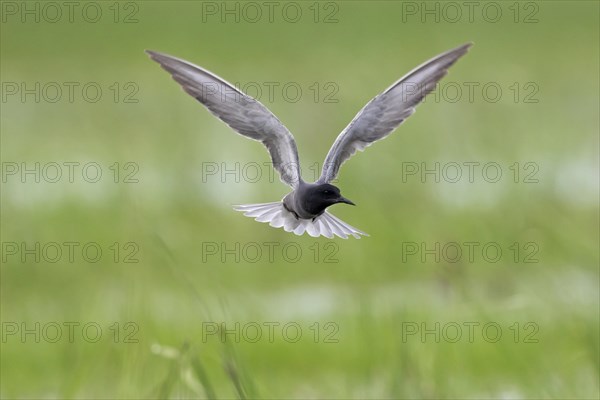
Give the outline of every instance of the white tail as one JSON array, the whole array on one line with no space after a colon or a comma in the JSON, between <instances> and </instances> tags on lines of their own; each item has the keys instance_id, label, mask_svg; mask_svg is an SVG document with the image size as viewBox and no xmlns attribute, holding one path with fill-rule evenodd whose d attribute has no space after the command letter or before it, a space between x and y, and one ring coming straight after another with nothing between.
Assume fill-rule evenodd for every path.
<instances>
[{"instance_id":1,"label":"white tail","mask_svg":"<svg viewBox=\"0 0 600 400\"><path fill-rule=\"evenodd\" d=\"M346 240L351 235L360 240L361 235L368 236L367 234L342 221L326 211L315 219L298 219L290 212L285 209L282 202L240 205L233 206L235 210L243 212L245 216L252 217L257 221L262 222L267 222L273 227L278 228L283 227L285 231L292 232L297 235L301 235L306 232L313 237L324 236L331 239L335 235Z\"/></svg>"}]
</instances>

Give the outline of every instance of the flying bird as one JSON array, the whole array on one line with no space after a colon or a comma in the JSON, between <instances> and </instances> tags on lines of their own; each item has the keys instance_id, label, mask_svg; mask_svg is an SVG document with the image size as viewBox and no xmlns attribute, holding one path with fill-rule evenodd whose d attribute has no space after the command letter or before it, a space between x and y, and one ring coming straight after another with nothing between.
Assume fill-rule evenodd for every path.
<instances>
[{"instance_id":1,"label":"flying bird","mask_svg":"<svg viewBox=\"0 0 600 400\"><path fill-rule=\"evenodd\" d=\"M164 54L147 50L148 54L180 84L185 91L200 102L212 113L241 135L262 142L270 154L273 166L278 172L282 181L294 189L279 202L239 205L233 208L260 222L268 222L271 226L301 235L305 232L314 237L323 236L330 238L336 236L345 239L351 235L357 238L368 235L337 218L327 211L328 207L338 203L355 204L341 195L339 188L330 183L337 177L341 165L358 150L362 151L373 143L386 137L414 112L415 108L447 73L448 68L467 52L472 43L469 43L443 53L415 68L365 105L336 139L326 157L320 178L314 183L305 182L301 177L296 143L291 133L265 106L255 99L243 93L232 85L209 71L183 60Z\"/></svg>"}]
</instances>

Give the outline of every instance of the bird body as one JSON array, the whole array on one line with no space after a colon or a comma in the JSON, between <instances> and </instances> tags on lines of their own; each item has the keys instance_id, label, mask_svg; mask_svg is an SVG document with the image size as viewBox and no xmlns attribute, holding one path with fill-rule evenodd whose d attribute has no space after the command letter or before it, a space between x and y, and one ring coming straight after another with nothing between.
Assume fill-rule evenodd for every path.
<instances>
[{"instance_id":1,"label":"bird body","mask_svg":"<svg viewBox=\"0 0 600 400\"><path fill-rule=\"evenodd\" d=\"M293 188L280 202L242 205L233 208L257 220L299 235L306 233L314 237L323 236L330 238L337 236L342 238L368 236L363 232L340 220L326 210L329 206L340 203L355 204L341 195L339 188L329 183L337 177L340 166L358 150L362 151L371 144L386 137L409 116L414 112L415 108L446 74L449 67L468 51L470 43L441 54L413 70L370 101L338 136L326 157L321 175L315 183L304 182L300 174L298 153L294 138L284 125L260 102L241 92L229 83L210 72L188 62L171 56L151 51L146 52L181 85L185 91L200 102L212 113L241 135L261 142L270 153L274 168L279 172L282 181Z\"/></svg>"}]
</instances>

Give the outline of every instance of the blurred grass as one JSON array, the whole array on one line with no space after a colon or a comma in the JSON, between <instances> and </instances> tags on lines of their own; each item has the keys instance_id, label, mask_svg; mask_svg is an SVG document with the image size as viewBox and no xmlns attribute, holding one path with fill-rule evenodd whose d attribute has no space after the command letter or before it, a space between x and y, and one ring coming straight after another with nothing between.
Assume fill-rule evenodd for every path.
<instances>
[{"instance_id":1,"label":"blurred grass","mask_svg":"<svg viewBox=\"0 0 600 400\"><path fill-rule=\"evenodd\" d=\"M20 23L10 20L1 25L1 82L99 82L107 92L100 102L1 102L2 162L99 162L107 174L110 164L132 161L139 165L138 184L114 184L108 179L97 183L23 184L13 180L2 184L2 242L99 242L105 251L113 243L137 242L139 263L65 263L3 262L0 285L2 322L98 322L105 330L100 342L23 343L11 337L1 344L1 398L188 398L192 397L343 398L599 398L598 300L598 2L540 2L539 24L515 24L508 17L497 23L421 23L417 20L401 21L401 2L341 2L337 24L315 24L310 20L228 24L201 21L200 2L139 2L138 24L114 24L107 18L98 23ZM148 48L173 54L203 66L232 82L298 82L305 91L314 82L336 82L338 103L315 103L308 94L295 104L284 101L265 102L296 136L303 166L321 161L334 138L368 100L416 65L438 53L468 41L476 42L471 52L452 69L446 82L497 82L505 89L515 82L538 84L538 104L514 103L507 92L499 103L428 101L394 135L345 164L338 185L359 207L335 208L335 215L373 235L360 241L336 241L338 263L313 262L311 248L316 242L323 253L326 241L290 235L232 212L228 204L275 201L287 192L278 182L201 182L202 162L268 162L262 146L239 138L186 95L142 51ZM539 184L515 184L509 179L465 185L401 180L401 162L498 161L506 173L513 162L537 162ZM538 264L514 263L508 254L499 263L402 260L402 242L453 242L499 242L505 251L513 242L539 244ZM216 337L202 342L202 322L298 322L305 332L297 344L281 340L222 344ZM402 340L402 322L436 323L497 322L505 330L500 343ZM203 243L299 243L304 254L300 261L221 262L216 256L203 263L201 251ZM331 321L339 325L339 343L313 343L309 325ZM137 103L113 103L106 88L114 82L138 84ZM531 321L539 325L538 343L514 343L509 325ZM139 343L113 343L109 325L135 321ZM175 349L178 356L169 359L155 345Z\"/></svg>"}]
</instances>

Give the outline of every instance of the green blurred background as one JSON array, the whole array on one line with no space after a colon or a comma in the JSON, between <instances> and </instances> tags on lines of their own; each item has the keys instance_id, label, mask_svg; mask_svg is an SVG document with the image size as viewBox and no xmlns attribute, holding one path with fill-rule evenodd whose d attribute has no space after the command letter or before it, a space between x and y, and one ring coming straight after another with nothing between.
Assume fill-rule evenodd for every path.
<instances>
[{"instance_id":1,"label":"green blurred background","mask_svg":"<svg viewBox=\"0 0 600 400\"><path fill-rule=\"evenodd\" d=\"M1 53L2 258L1 281L1 397L10 398L599 398L598 182L599 4L593 1L476 2L472 17L462 3L372 1L275 3L271 22L264 3L148 1L144 2L75 2L72 18L61 2L62 17L42 2L2 2ZM357 207L334 206L333 214L372 235L358 241L293 236L235 213L230 204L276 201L288 192L285 186L267 178L267 166L256 183L244 178L243 166L270 161L261 144L241 139L189 97L142 51L146 48L169 53L205 67L232 82L257 84L264 91L261 99L295 135L306 179L310 179L336 136L366 102L412 68L436 54L471 40L476 44L445 79L447 94L429 98L395 134L344 164L338 184ZM402 174L412 165L431 167L463 164L460 182ZM504 175L494 184L483 179L480 166L469 183L463 162L498 163ZM60 182L11 172L14 167L35 168L36 161L51 176L52 162L63 166ZM82 179L81 166L95 161L104 175L95 184ZM85 243L95 243L103 252L99 262L88 262L80 252ZM205 175L209 165L232 169L240 162L239 183L234 175ZM494 263L480 253L486 242L501 248L502 256ZM297 102L283 95L282 87L288 83L303 90ZM458 242L464 254L459 259L441 249ZM472 260L465 254L467 241L479 243ZM72 183L68 181L66 162L78 163ZM220 324L241 336L212 334ZM71 263L64 242L78 243ZM278 324L271 342L266 323ZM68 95L67 82L75 82L72 102ZM277 85L270 100L265 82ZM297 342L291 340L297 326L303 330ZM74 323L74 337L69 340L67 324ZM219 13L238 8L238 23L233 15ZM462 88L462 96L455 100L452 87ZM469 341L467 323L477 324ZM253 344L257 323L263 335ZM64 253L54 258L54 242ZM263 14L254 23L256 4ZM97 86L103 95L92 103ZM456 325L463 333L454 343ZM63 335L54 341L57 325ZM466 85L475 87L471 100ZM56 84L64 90L57 100Z\"/></svg>"}]
</instances>

